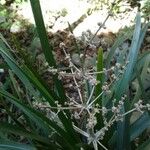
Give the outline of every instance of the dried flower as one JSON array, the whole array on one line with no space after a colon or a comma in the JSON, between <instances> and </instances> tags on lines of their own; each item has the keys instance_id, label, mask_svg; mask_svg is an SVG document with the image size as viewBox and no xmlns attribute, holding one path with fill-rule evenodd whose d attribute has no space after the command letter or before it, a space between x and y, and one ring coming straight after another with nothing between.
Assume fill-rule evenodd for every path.
<instances>
[{"instance_id":1,"label":"dried flower","mask_svg":"<svg viewBox=\"0 0 150 150\"><path fill-rule=\"evenodd\" d=\"M65 43L61 42L59 45L59 46L61 49L65 47Z\"/></svg>"},{"instance_id":2,"label":"dried flower","mask_svg":"<svg viewBox=\"0 0 150 150\"><path fill-rule=\"evenodd\" d=\"M103 116L107 114L108 112L107 108L106 107L102 107L102 114Z\"/></svg>"},{"instance_id":3,"label":"dried flower","mask_svg":"<svg viewBox=\"0 0 150 150\"><path fill-rule=\"evenodd\" d=\"M142 103L142 100L139 100L138 102L134 104L134 106L136 109L138 111L142 113L144 112L142 110L144 107Z\"/></svg>"},{"instance_id":4,"label":"dried flower","mask_svg":"<svg viewBox=\"0 0 150 150\"><path fill-rule=\"evenodd\" d=\"M113 113L119 113L120 111L120 109L114 106L111 108Z\"/></svg>"},{"instance_id":5,"label":"dried flower","mask_svg":"<svg viewBox=\"0 0 150 150\"><path fill-rule=\"evenodd\" d=\"M80 119L80 118L79 114L75 111L74 116L75 119Z\"/></svg>"},{"instance_id":6,"label":"dried flower","mask_svg":"<svg viewBox=\"0 0 150 150\"><path fill-rule=\"evenodd\" d=\"M100 22L97 23L98 26L102 26L102 23Z\"/></svg>"},{"instance_id":7,"label":"dried flower","mask_svg":"<svg viewBox=\"0 0 150 150\"><path fill-rule=\"evenodd\" d=\"M149 112L150 110L150 104L146 104L146 106L148 110Z\"/></svg>"},{"instance_id":8,"label":"dried flower","mask_svg":"<svg viewBox=\"0 0 150 150\"><path fill-rule=\"evenodd\" d=\"M120 63L116 63L115 65L118 69L122 66L121 65Z\"/></svg>"},{"instance_id":9,"label":"dried flower","mask_svg":"<svg viewBox=\"0 0 150 150\"><path fill-rule=\"evenodd\" d=\"M86 128L89 129L95 128L94 127L97 123L97 119L96 118L92 113L89 118L87 120Z\"/></svg>"}]
</instances>

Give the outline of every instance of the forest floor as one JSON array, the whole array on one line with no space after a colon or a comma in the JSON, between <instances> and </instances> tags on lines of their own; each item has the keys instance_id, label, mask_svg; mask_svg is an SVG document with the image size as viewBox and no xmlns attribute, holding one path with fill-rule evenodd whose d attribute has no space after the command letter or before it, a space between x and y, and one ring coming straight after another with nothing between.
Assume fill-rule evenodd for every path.
<instances>
[{"instance_id":1,"label":"forest floor","mask_svg":"<svg viewBox=\"0 0 150 150\"><path fill-rule=\"evenodd\" d=\"M78 0L71 1L67 0L58 0L57 3L53 0L49 1L42 0L40 1L46 27L47 27L48 31L55 32L68 28L68 21L71 25L72 24L77 21L77 25L74 29L74 35L77 37L82 35L82 32L89 30L93 33L95 33L98 28L98 24L103 22L107 17L110 10L109 10L111 6L109 3L109 6L105 5L98 5L90 3L89 3L85 0L80 1ZM128 27L132 25L136 16L137 8L131 8L129 4L123 2L117 6L121 8L119 8L119 13L115 12L113 17L109 17L106 22L105 25L105 30L110 31L114 33L116 33L122 28ZM22 18L27 19L30 23L34 24L34 21L30 4L29 2L25 2L20 5L15 4L17 3L11 4L10 8ZM104 29L100 31L100 32L104 32ZM13 30L13 23L12 25L12 32Z\"/></svg>"},{"instance_id":2,"label":"forest floor","mask_svg":"<svg viewBox=\"0 0 150 150\"><path fill-rule=\"evenodd\" d=\"M65 59L64 54L60 49L60 43L64 43L67 49L69 54L70 52L73 63L78 66L81 66L80 57L77 51L77 47L75 45L75 41L79 44L81 52L79 53L81 54L83 53L88 41L92 38L99 27L105 20L108 16L106 23L99 31L95 37L92 44L96 47L101 46L104 51L104 55L107 55L107 53L116 40L120 34L123 34L130 30L133 32L133 28L134 22L136 16L137 8L131 8L129 4L125 3L120 3L119 13L116 11L114 11L114 15L108 17L110 12L110 5L98 6L89 3L85 0L80 1L76 0L72 1L68 0L58 0L57 3L53 0L49 1L41 0L41 5L43 16L49 39L54 48L54 54L57 61L57 65L61 67L67 66L68 64ZM49 75L48 70L45 70L45 65L46 63L42 51L40 41L36 33L34 25L34 21L30 4L29 2L24 2L20 4L14 3L8 6L1 4L2 11L1 14L5 14L3 12L7 12L6 15L1 15L0 20L0 30L3 35L7 40L11 47L18 53L22 51L25 53L31 54L34 59L34 63L39 71L43 76L43 78L47 79ZM86 51L85 67L89 67L95 65L96 61L97 48L89 47ZM121 49L128 49L130 46L131 39L127 39L121 47L116 50L116 57ZM149 49L150 45L149 31L143 45L142 51ZM66 79L65 88L69 87L70 79ZM71 34L68 27L68 23L70 24L74 34Z\"/></svg>"},{"instance_id":3,"label":"forest floor","mask_svg":"<svg viewBox=\"0 0 150 150\"><path fill-rule=\"evenodd\" d=\"M104 26L99 30L92 43L96 48L92 47L87 47L86 53L85 66L88 67L94 66L96 62L97 47L101 46L104 51L104 57L110 49L113 44L120 34L124 34L130 30L133 32L133 28L134 22L136 16L137 8L131 8L129 4L125 3L119 4L119 14L116 9L113 16L108 16L110 12L111 5L95 5L84 0L81 1L77 0L72 1L68 0L57 0L57 4L54 0L49 1L41 0L41 5L43 16L49 39L54 48L54 54L57 61L57 65L61 67L67 66L68 64L65 59L64 54L60 49L60 43L64 43L67 49L69 54L70 52L73 63L78 66L81 66L80 57L84 51L86 47L89 40L93 37L95 33L101 25L105 22ZM1 4L1 8L0 25L0 30L2 34L7 40L11 47L18 53L22 51L25 53L31 54L35 65L41 74L42 74L46 80L48 76L48 70L45 70L45 62L41 47L40 41L36 33L34 25L34 21L30 4L29 2L25 2L18 4L14 2L8 6ZM116 58L121 49L129 49L131 43L131 39L127 39L122 46L117 48L116 53ZM148 30L142 49L142 51L149 49L150 45L149 31ZM77 49L75 45L75 40L79 45L81 51L79 56ZM73 31L73 35L69 30L68 23L70 24ZM67 88L71 81L68 78L66 85ZM107 22L104 21L107 17Z\"/></svg>"}]
</instances>

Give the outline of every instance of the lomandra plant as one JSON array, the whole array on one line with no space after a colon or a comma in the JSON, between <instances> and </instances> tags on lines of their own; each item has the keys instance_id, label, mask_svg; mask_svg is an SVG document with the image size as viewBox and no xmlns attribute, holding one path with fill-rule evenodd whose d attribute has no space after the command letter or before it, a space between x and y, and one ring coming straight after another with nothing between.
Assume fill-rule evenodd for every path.
<instances>
[{"instance_id":1,"label":"lomandra plant","mask_svg":"<svg viewBox=\"0 0 150 150\"><path fill-rule=\"evenodd\" d=\"M111 61L113 59L116 48L124 42L129 36L128 34L119 37L110 50L106 59L103 58L103 49L99 47L97 57L97 64L91 69L84 67L84 59L85 55L81 58L82 66L78 67L73 63L64 43L60 43L60 48L64 54L69 65L67 71L58 68L53 55L53 47L49 43L43 21L39 0L30 0L37 30L41 43L43 52L54 82L54 89L49 89L47 85L36 71L33 71L31 64L27 63L26 58L20 61L1 34L0 47L0 51L1 55L9 67L9 83L1 84L0 91L0 103L2 106L1 110L7 114L7 117L0 122L0 149L23 150L35 150L33 149L45 150L49 149L56 150L83 150L116 149L120 150L127 149L146 149L149 145L149 138L147 141L144 136L141 136L149 126L150 122L149 110L150 110L149 98L143 85L143 80L149 66L150 60L150 55L148 51L139 56L139 51L149 24L141 25L141 20L140 13L137 13L135 27L129 52L126 50L120 52L120 54L113 65ZM72 80L69 87L73 87L77 94L73 97L70 97L65 91L62 82L66 77L70 77ZM129 87L133 81L137 81L137 87L136 92L132 94ZM140 112L139 118L136 120L131 122L131 118L135 111ZM11 85L11 89L6 85Z\"/></svg>"}]
</instances>

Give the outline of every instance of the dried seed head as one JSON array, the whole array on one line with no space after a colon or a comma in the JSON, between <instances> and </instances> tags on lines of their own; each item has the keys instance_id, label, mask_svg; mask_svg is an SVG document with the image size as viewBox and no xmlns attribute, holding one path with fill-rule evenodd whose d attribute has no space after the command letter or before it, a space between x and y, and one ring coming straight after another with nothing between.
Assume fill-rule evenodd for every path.
<instances>
[{"instance_id":1,"label":"dried seed head","mask_svg":"<svg viewBox=\"0 0 150 150\"><path fill-rule=\"evenodd\" d=\"M61 49L65 47L65 43L61 42L59 45L59 46Z\"/></svg>"}]
</instances>

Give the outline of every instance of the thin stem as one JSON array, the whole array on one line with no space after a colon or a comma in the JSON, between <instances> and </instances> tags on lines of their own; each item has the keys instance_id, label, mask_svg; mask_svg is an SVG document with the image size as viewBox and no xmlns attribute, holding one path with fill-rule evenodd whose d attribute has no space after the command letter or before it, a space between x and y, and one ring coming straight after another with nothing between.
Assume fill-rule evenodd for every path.
<instances>
[{"instance_id":1,"label":"thin stem","mask_svg":"<svg viewBox=\"0 0 150 150\"><path fill-rule=\"evenodd\" d=\"M82 107L54 107L46 106L42 105L44 106L38 106L39 108L52 109L66 110L80 109Z\"/></svg>"},{"instance_id":2,"label":"thin stem","mask_svg":"<svg viewBox=\"0 0 150 150\"><path fill-rule=\"evenodd\" d=\"M93 36L90 40L89 43L91 44L94 39L95 38L97 34L105 24L109 17L110 17L110 13L109 13L102 24L102 25L99 26L99 27Z\"/></svg>"},{"instance_id":3,"label":"thin stem","mask_svg":"<svg viewBox=\"0 0 150 150\"><path fill-rule=\"evenodd\" d=\"M89 138L89 134L86 132L77 127L78 126L73 125L73 127L77 132L86 137Z\"/></svg>"},{"instance_id":4,"label":"thin stem","mask_svg":"<svg viewBox=\"0 0 150 150\"><path fill-rule=\"evenodd\" d=\"M93 95L95 88L95 86L93 86L92 90L88 99L86 103L86 105L88 105Z\"/></svg>"},{"instance_id":5,"label":"thin stem","mask_svg":"<svg viewBox=\"0 0 150 150\"><path fill-rule=\"evenodd\" d=\"M89 105L88 106L89 109L93 103L105 92L101 92Z\"/></svg>"},{"instance_id":6,"label":"thin stem","mask_svg":"<svg viewBox=\"0 0 150 150\"><path fill-rule=\"evenodd\" d=\"M93 143L94 150L98 150L97 142L95 141L91 142Z\"/></svg>"},{"instance_id":7,"label":"thin stem","mask_svg":"<svg viewBox=\"0 0 150 150\"><path fill-rule=\"evenodd\" d=\"M79 86L77 82L75 77L73 75L73 79L75 84L77 88L78 93L80 98L81 103L83 104L83 101L81 92L79 88ZM73 74L73 69L71 67L71 71Z\"/></svg>"},{"instance_id":8,"label":"thin stem","mask_svg":"<svg viewBox=\"0 0 150 150\"><path fill-rule=\"evenodd\" d=\"M109 12L107 16L103 22L99 27L93 36L90 40L89 43L91 44L94 39L99 31L100 31L103 26L104 28L104 26L106 22L112 14L112 11L115 5L114 5L116 0L113 1L115 2L113 2Z\"/></svg>"},{"instance_id":9,"label":"thin stem","mask_svg":"<svg viewBox=\"0 0 150 150\"><path fill-rule=\"evenodd\" d=\"M91 75L98 74L102 74L106 72L112 71L111 67L110 69L109 69L105 71L93 72L85 73L85 75Z\"/></svg>"},{"instance_id":10,"label":"thin stem","mask_svg":"<svg viewBox=\"0 0 150 150\"><path fill-rule=\"evenodd\" d=\"M127 115L127 114L131 113L137 109L135 108L132 109L122 115L123 116Z\"/></svg>"},{"instance_id":11,"label":"thin stem","mask_svg":"<svg viewBox=\"0 0 150 150\"><path fill-rule=\"evenodd\" d=\"M67 54L65 49L63 48L62 48L64 53L66 57L67 59L68 57L69 64L71 67L71 73L74 74L73 67L78 71L81 72L71 61L70 55ZM79 86L75 77L74 75L73 78L75 85L76 85L79 96L81 102L83 105L83 101L81 92L79 88Z\"/></svg>"},{"instance_id":12,"label":"thin stem","mask_svg":"<svg viewBox=\"0 0 150 150\"><path fill-rule=\"evenodd\" d=\"M108 150L103 144L98 141L97 142L103 149Z\"/></svg>"},{"instance_id":13,"label":"thin stem","mask_svg":"<svg viewBox=\"0 0 150 150\"><path fill-rule=\"evenodd\" d=\"M67 98L71 101L75 103L73 104L79 105L80 105L80 104L71 98L67 95Z\"/></svg>"}]
</instances>

